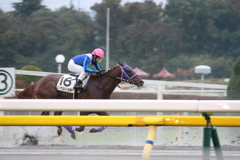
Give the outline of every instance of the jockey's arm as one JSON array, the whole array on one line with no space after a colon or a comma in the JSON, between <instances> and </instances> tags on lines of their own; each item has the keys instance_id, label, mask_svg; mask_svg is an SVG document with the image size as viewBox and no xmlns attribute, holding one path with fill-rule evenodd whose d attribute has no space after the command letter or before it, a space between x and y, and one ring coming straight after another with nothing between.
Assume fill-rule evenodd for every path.
<instances>
[{"instance_id":1,"label":"jockey's arm","mask_svg":"<svg viewBox=\"0 0 240 160\"><path fill-rule=\"evenodd\" d=\"M94 66L96 70L98 70L103 71L103 70L99 65L98 63L95 63Z\"/></svg>"},{"instance_id":2,"label":"jockey's arm","mask_svg":"<svg viewBox=\"0 0 240 160\"><path fill-rule=\"evenodd\" d=\"M95 70L93 70L89 68L88 68L90 61L91 60L87 57L85 57L83 63L84 72L89 73L95 73Z\"/></svg>"}]
</instances>

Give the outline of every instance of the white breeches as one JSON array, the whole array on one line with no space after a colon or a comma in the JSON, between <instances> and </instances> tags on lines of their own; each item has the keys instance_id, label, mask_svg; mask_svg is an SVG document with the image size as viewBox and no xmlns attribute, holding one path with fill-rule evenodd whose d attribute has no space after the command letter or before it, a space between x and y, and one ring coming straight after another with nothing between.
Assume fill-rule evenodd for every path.
<instances>
[{"instance_id":1,"label":"white breeches","mask_svg":"<svg viewBox=\"0 0 240 160\"><path fill-rule=\"evenodd\" d=\"M84 73L84 68L82 66L75 64L73 60L71 59L68 64L68 70L72 72L80 73L79 77L77 78L81 80L82 80L88 75L90 74L85 72Z\"/></svg>"}]
</instances>

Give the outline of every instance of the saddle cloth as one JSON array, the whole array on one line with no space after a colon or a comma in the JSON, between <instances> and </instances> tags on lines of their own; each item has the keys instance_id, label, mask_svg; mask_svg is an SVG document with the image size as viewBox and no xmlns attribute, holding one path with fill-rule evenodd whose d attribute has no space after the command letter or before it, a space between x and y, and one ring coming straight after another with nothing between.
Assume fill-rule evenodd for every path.
<instances>
[{"instance_id":1,"label":"saddle cloth","mask_svg":"<svg viewBox=\"0 0 240 160\"><path fill-rule=\"evenodd\" d=\"M78 76L76 76L78 75L74 76L68 74L66 74L62 76L59 80L56 87L58 91L60 91L70 93L74 93L74 89L73 88L76 82ZM90 76L89 74L83 81L83 84L82 84L84 88L88 86L86 85L89 83L87 83Z\"/></svg>"}]
</instances>

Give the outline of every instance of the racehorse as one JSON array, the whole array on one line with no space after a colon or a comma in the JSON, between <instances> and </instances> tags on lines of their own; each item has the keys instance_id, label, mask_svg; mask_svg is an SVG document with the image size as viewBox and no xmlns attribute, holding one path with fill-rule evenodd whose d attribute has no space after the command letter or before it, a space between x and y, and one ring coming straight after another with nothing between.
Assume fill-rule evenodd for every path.
<instances>
[{"instance_id":1,"label":"racehorse","mask_svg":"<svg viewBox=\"0 0 240 160\"><path fill-rule=\"evenodd\" d=\"M139 87L143 86L144 82L133 70L133 69L124 62L120 63L107 70L97 76L91 75L88 82L88 86L85 90L80 92L79 99L110 99L110 96L114 90L120 82L127 82L135 85ZM63 75L61 74L51 74L44 77L37 82L29 86L21 92L17 94L17 98L22 99L73 99L73 93L69 93L57 90L57 84ZM80 112L80 116L86 116L94 113L100 116L109 116L108 112ZM74 139L76 138L75 134L71 126L65 126L66 129L71 133L71 137ZM106 128L103 126L97 129L93 127L90 131L91 133L100 132ZM73 128L77 131L80 132L84 130L84 126L80 126L77 128ZM58 126L57 132L60 137L62 130L61 126ZM41 115L49 115L49 111L43 111ZM62 111L54 112L54 115L62 115Z\"/></svg>"}]
</instances>

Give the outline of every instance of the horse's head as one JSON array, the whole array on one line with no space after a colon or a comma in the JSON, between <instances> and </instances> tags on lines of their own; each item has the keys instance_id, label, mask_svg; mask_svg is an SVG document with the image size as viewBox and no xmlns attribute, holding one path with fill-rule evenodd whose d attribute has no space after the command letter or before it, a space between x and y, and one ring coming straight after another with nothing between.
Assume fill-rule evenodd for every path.
<instances>
[{"instance_id":1,"label":"horse's head","mask_svg":"<svg viewBox=\"0 0 240 160\"><path fill-rule=\"evenodd\" d=\"M143 86L144 82L134 71L133 69L124 62L122 63L119 62L120 68L121 66L122 73L121 80L123 81L130 82L128 83L133 84L137 86L138 87L139 87Z\"/></svg>"}]
</instances>

